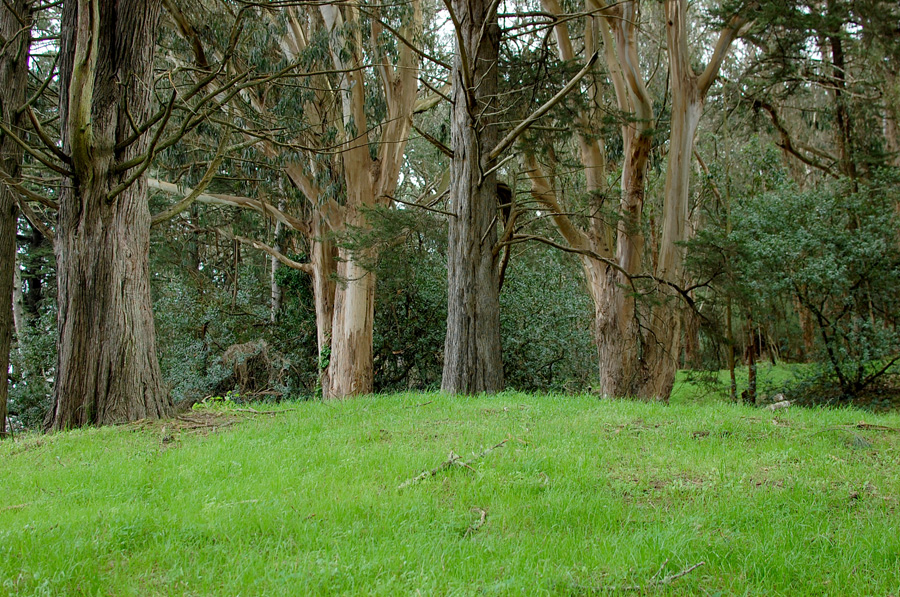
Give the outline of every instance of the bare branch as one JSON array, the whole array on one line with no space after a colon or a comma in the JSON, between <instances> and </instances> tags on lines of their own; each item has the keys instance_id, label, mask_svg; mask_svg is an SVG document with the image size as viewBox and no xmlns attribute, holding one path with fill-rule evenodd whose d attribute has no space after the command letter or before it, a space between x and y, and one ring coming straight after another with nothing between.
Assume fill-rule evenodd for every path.
<instances>
[{"instance_id":1,"label":"bare branch","mask_svg":"<svg viewBox=\"0 0 900 597\"><path fill-rule=\"evenodd\" d=\"M306 234L309 228L306 223L281 211L273 206L265 204L261 201L245 197L217 194L207 194L201 193L195 197L194 202L250 209L280 222L291 229ZM168 193L190 195L194 189L182 188L175 184L154 179L148 179L148 187ZM160 216L154 217L153 225L158 224L157 220Z\"/></svg>"},{"instance_id":2,"label":"bare branch","mask_svg":"<svg viewBox=\"0 0 900 597\"><path fill-rule=\"evenodd\" d=\"M294 269L313 275L313 266L309 263L301 263L291 259L275 249L257 240L234 235L222 228L217 228L217 231L225 237L253 247L270 255L283 264Z\"/></svg>"}]
</instances>

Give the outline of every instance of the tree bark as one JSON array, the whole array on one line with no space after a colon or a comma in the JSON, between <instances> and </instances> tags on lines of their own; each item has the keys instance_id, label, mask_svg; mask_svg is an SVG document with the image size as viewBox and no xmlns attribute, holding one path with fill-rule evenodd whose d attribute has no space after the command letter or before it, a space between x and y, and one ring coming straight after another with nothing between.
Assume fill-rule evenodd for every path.
<instances>
[{"instance_id":1,"label":"tree bark","mask_svg":"<svg viewBox=\"0 0 900 597\"><path fill-rule=\"evenodd\" d=\"M276 323L282 308L283 298L283 291L278 281L277 273L282 263L274 256L270 256L270 296L271 300L270 309L270 320L272 324ZM274 232L274 249L279 252L283 251L282 245L284 240L285 232L283 222L277 221ZM279 203L279 210L283 212L285 208L285 204L283 200Z\"/></svg>"},{"instance_id":2,"label":"tree bark","mask_svg":"<svg viewBox=\"0 0 900 597\"><path fill-rule=\"evenodd\" d=\"M150 222L146 178L121 165L148 152L148 133L129 143L131 132L130 118L142 123L150 116L153 60L160 6L159 0L68 0L63 6L60 72L60 114L64 150L71 155L74 173L61 192L56 248L58 280L58 362L51 428L58 429L166 416L172 406L158 365L149 281L149 240Z\"/></svg>"},{"instance_id":3,"label":"tree bark","mask_svg":"<svg viewBox=\"0 0 900 597\"><path fill-rule=\"evenodd\" d=\"M345 397L372 393L374 384L373 341L375 274L360 265L360 255L352 255L348 251L340 250L337 272L338 279L335 294L331 346L331 378L330 397Z\"/></svg>"},{"instance_id":4,"label":"tree bark","mask_svg":"<svg viewBox=\"0 0 900 597\"><path fill-rule=\"evenodd\" d=\"M313 214L310 238L313 291L315 305L319 362L319 385L323 397L332 397L330 374L331 369L330 365L332 326L334 311L336 265L333 245L328 235L327 226L318 214Z\"/></svg>"},{"instance_id":5,"label":"tree bark","mask_svg":"<svg viewBox=\"0 0 900 597\"><path fill-rule=\"evenodd\" d=\"M25 123L25 114L18 111L26 101L28 58L30 43L30 10L25 0L10 0L0 10L0 37L5 41L0 59L0 117L9 129L20 134ZM6 184L0 183L0 437L4 437L6 433L8 394L8 375L12 333L14 324L13 303L16 261L16 240L18 213L16 192ZM20 180L23 151L10 137L0 134L0 169L13 180Z\"/></svg>"},{"instance_id":6,"label":"tree bark","mask_svg":"<svg viewBox=\"0 0 900 597\"><path fill-rule=\"evenodd\" d=\"M498 141L495 113L498 84L497 66L500 33L495 10L491 11L491 3L483 0L452 0L452 9L456 17L457 50L453 67L453 105L451 115L451 141L452 145L450 211L456 215L449 220L448 266L448 312L442 383L443 391L453 394L495 393L503 389L503 371L501 355L499 303L499 277L493 249L497 239L497 182L486 158Z\"/></svg>"}]
</instances>

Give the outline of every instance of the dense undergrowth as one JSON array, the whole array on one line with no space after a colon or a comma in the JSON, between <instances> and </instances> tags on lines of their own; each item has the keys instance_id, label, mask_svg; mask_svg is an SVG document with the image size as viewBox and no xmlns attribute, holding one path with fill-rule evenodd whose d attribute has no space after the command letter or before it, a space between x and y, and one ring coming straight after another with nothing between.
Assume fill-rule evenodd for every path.
<instances>
[{"instance_id":1,"label":"dense undergrowth","mask_svg":"<svg viewBox=\"0 0 900 597\"><path fill-rule=\"evenodd\" d=\"M240 411L191 411L184 419L26 437L0 444L2 496L0 505L0 594L27 595L588 594L626 585L654 594L885 595L900 592L900 466L900 417L845 409L768 411L719 403L661 405L578 397L540 396L509 393L492 398L456 399L436 394L405 394L336 402L288 403L274 407L280 415ZM704 565L666 583L660 582L702 561ZM424 478L400 490L398 486L426 471ZM450 465L451 451L470 466ZM506 442L477 459L485 449Z\"/></svg>"}]
</instances>

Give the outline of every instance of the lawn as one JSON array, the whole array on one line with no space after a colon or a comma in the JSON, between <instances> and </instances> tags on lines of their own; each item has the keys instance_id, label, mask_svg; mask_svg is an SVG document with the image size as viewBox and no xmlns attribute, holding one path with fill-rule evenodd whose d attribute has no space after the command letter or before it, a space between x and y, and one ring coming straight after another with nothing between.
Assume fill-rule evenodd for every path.
<instances>
[{"instance_id":1,"label":"lawn","mask_svg":"<svg viewBox=\"0 0 900 597\"><path fill-rule=\"evenodd\" d=\"M452 398L436 394L378 396L346 401L280 404L278 414L192 412L183 420L24 437L0 445L0 593L20 595L298 595L306 594L561 595L633 593L687 595L900 595L900 414L878 415L856 410L763 410L718 402L651 404L582 397L542 396L507 393L494 397Z\"/></svg>"}]
</instances>

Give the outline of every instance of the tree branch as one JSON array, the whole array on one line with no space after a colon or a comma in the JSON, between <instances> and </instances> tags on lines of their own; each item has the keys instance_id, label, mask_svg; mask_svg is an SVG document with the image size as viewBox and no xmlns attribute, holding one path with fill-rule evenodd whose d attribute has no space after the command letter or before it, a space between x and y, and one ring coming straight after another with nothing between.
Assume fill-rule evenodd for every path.
<instances>
[{"instance_id":1,"label":"tree branch","mask_svg":"<svg viewBox=\"0 0 900 597\"><path fill-rule=\"evenodd\" d=\"M490 153L487 158L488 163L492 162L514 143L516 139L528 129L533 123L546 114L549 110L563 99L579 82L592 68L598 58L598 54L594 53L585 65L558 93L530 115L517 126L500 141L493 149Z\"/></svg>"},{"instance_id":2,"label":"tree branch","mask_svg":"<svg viewBox=\"0 0 900 597\"><path fill-rule=\"evenodd\" d=\"M313 266L309 263L301 263L291 259L280 252L262 242L244 237L234 235L222 228L215 229L225 237L253 247L266 253L273 257L283 264L294 269L313 275Z\"/></svg>"}]
</instances>

